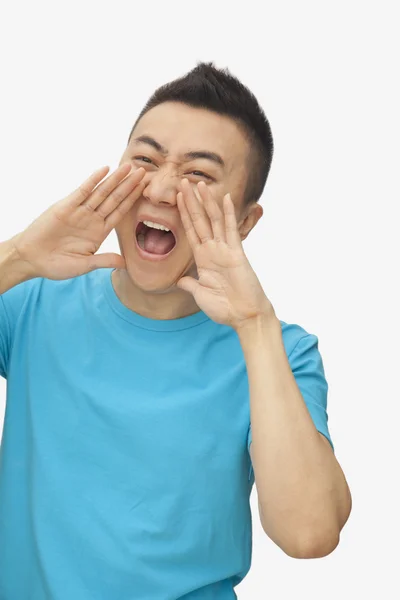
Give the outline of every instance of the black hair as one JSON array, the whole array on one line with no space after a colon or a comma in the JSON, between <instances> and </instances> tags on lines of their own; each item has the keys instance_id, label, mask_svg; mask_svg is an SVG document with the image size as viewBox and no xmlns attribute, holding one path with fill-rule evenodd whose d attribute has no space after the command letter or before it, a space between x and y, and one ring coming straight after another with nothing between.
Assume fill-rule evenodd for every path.
<instances>
[{"instance_id":1,"label":"black hair","mask_svg":"<svg viewBox=\"0 0 400 600\"><path fill-rule=\"evenodd\" d=\"M150 98L141 112L129 136L129 140L140 118L151 109L165 102L180 102L192 107L206 109L231 118L239 125L246 136L250 146L250 153L248 165L249 173L244 195L244 203L258 201L263 192L270 169L274 149L272 133L268 119L253 93L226 69L217 69L212 62L208 63L201 62L185 75L166 84L157 89Z\"/></svg>"}]
</instances>

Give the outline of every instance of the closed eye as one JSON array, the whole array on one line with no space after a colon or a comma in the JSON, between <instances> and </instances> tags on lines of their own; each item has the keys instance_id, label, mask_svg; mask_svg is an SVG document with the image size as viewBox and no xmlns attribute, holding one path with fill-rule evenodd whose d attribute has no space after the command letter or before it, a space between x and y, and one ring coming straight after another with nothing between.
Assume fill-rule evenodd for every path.
<instances>
[{"instance_id":1,"label":"closed eye","mask_svg":"<svg viewBox=\"0 0 400 600\"><path fill-rule=\"evenodd\" d=\"M149 158L145 156L134 156L135 160L138 160L149 163L149 164L153 164L153 161Z\"/></svg>"},{"instance_id":2,"label":"closed eye","mask_svg":"<svg viewBox=\"0 0 400 600\"><path fill-rule=\"evenodd\" d=\"M203 172L201 171L195 170L189 173L197 177L201 177L207 179L211 181L215 181L214 178ZM148 157L143 155L139 155L134 157L134 159L149 164L156 164Z\"/></svg>"},{"instance_id":3,"label":"closed eye","mask_svg":"<svg viewBox=\"0 0 400 600\"><path fill-rule=\"evenodd\" d=\"M196 176L203 177L209 180L214 181L214 179L210 176L203 172L199 171L192 171L191 173Z\"/></svg>"}]
</instances>

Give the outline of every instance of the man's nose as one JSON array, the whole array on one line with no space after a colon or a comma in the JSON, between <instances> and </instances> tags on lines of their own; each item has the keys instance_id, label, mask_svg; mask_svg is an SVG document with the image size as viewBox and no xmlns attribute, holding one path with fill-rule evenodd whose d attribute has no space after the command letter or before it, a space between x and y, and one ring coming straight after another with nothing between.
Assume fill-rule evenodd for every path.
<instances>
[{"instance_id":1,"label":"man's nose","mask_svg":"<svg viewBox=\"0 0 400 600\"><path fill-rule=\"evenodd\" d=\"M176 199L179 189L178 185L179 183L179 179L175 174L166 172L151 172L146 175L147 183L142 195L155 205L163 204L173 206L177 205Z\"/></svg>"}]
</instances>

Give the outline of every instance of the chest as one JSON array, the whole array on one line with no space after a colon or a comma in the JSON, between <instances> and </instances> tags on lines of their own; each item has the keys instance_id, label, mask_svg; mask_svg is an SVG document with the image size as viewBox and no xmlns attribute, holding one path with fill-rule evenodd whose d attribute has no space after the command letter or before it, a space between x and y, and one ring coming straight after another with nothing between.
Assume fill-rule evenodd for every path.
<instances>
[{"instance_id":1,"label":"chest","mask_svg":"<svg viewBox=\"0 0 400 600\"><path fill-rule=\"evenodd\" d=\"M30 399L34 426L41 429L47 424L46 431L39 437L44 440L50 436L49 446L69 447L76 459L111 463L123 471L147 460L160 475L175 473L182 477L205 465L217 475L224 470L234 470L246 459L247 435L250 422L247 373L240 347L232 332L226 329L209 332L195 332L170 335L153 332L139 333L128 338L115 337L105 330L81 328L72 335L68 328L59 327L57 339L50 336L42 342L41 352L29 359Z\"/></svg>"}]
</instances>

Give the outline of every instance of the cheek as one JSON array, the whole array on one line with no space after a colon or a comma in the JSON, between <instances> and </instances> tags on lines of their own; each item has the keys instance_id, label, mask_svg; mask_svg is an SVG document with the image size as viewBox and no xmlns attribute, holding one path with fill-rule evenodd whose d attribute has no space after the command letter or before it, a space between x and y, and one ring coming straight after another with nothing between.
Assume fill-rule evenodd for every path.
<instances>
[{"instance_id":1,"label":"cheek","mask_svg":"<svg viewBox=\"0 0 400 600\"><path fill-rule=\"evenodd\" d=\"M123 216L121 220L114 229L115 232L119 240L122 241L126 239L131 237L133 232L135 219L134 220L133 209Z\"/></svg>"},{"instance_id":2,"label":"cheek","mask_svg":"<svg viewBox=\"0 0 400 600\"><path fill-rule=\"evenodd\" d=\"M187 238L184 232L184 230L181 234L179 244L178 242L177 255L178 255L186 257L187 260L192 260L193 258L193 252L191 248Z\"/></svg>"}]
</instances>

